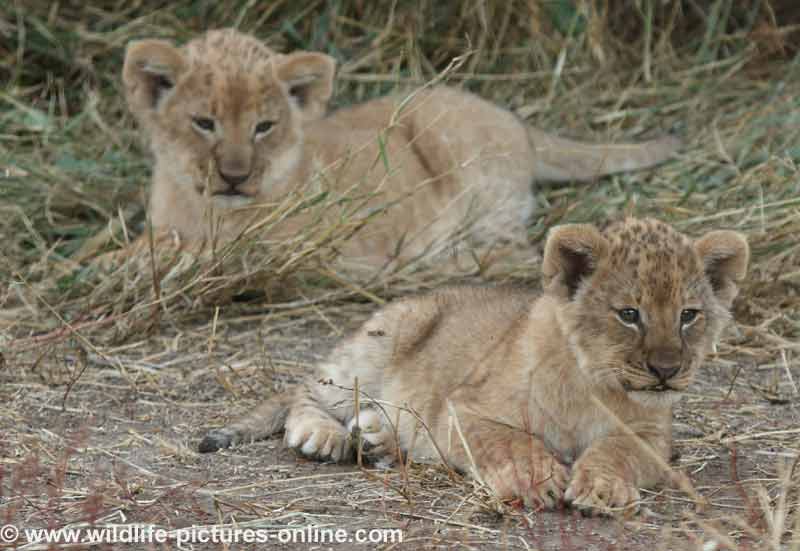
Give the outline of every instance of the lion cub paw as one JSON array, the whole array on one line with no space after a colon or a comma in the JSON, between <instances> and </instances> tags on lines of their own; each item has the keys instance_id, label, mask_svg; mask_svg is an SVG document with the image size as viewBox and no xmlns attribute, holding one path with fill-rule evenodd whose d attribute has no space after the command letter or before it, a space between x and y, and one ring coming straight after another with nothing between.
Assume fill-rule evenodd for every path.
<instances>
[{"instance_id":1,"label":"lion cub paw","mask_svg":"<svg viewBox=\"0 0 800 551\"><path fill-rule=\"evenodd\" d=\"M331 461L338 462L349 458L351 450L351 442L348 432L341 423L332 418L320 415L289 416L285 426L285 442L288 447L296 450L303 455L323 461Z\"/></svg>"},{"instance_id":2,"label":"lion cub paw","mask_svg":"<svg viewBox=\"0 0 800 551\"><path fill-rule=\"evenodd\" d=\"M515 458L498 458L497 463L484 469L483 476L484 480L498 497L502 500L507 500L521 498L526 506L538 509L555 509L563 501L564 495L569 479L569 469L546 451L529 457L523 456Z\"/></svg>"},{"instance_id":3,"label":"lion cub paw","mask_svg":"<svg viewBox=\"0 0 800 551\"><path fill-rule=\"evenodd\" d=\"M359 412L357 416L350 420L347 428L353 442L358 442L360 438L362 452L370 461L380 468L388 468L396 461L396 441L394 432L385 418L383 413L374 409L364 409Z\"/></svg>"},{"instance_id":4,"label":"lion cub paw","mask_svg":"<svg viewBox=\"0 0 800 551\"><path fill-rule=\"evenodd\" d=\"M564 496L566 502L586 515L598 514L619 514L631 509L635 510L640 497L638 489L622 477L606 468L594 468L586 466L577 465L571 482Z\"/></svg>"}]
</instances>

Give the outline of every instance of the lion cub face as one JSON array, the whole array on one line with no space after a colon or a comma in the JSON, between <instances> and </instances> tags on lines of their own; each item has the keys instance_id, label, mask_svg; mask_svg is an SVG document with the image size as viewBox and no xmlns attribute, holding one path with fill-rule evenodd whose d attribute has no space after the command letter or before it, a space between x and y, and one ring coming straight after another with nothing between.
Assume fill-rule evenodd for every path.
<instances>
[{"instance_id":1,"label":"lion cub face","mask_svg":"<svg viewBox=\"0 0 800 551\"><path fill-rule=\"evenodd\" d=\"M128 104L149 138L160 169L168 172L170 181L187 192L210 196L218 206L237 206L249 203L281 181L298 162L302 138L302 121L322 117L332 92L334 61L322 54L300 52L290 55L278 55L256 40L231 30L209 32L179 49L162 40L147 40L131 43L127 50L123 74Z\"/></svg>"},{"instance_id":2,"label":"lion cub face","mask_svg":"<svg viewBox=\"0 0 800 551\"><path fill-rule=\"evenodd\" d=\"M744 277L749 255L747 243L739 233L728 231L711 232L694 242L665 224L651 219L631 220L609 226L603 233L591 226L573 225L556 228L547 242L543 270L547 291L566 300L562 318L581 369L600 385L624 389L632 399L649 404L664 404L674 401L687 387L706 352L712 348L730 315L729 309L737 291L735 283Z\"/></svg>"}]
</instances>

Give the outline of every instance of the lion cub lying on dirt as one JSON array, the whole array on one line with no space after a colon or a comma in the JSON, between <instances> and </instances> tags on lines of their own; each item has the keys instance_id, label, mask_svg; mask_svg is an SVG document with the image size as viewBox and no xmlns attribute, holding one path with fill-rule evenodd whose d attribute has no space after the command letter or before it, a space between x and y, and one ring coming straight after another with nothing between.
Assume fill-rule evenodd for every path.
<instances>
[{"instance_id":1,"label":"lion cub lying on dirt","mask_svg":"<svg viewBox=\"0 0 800 551\"><path fill-rule=\"evenodd\" d=\"M510 113L468 93L445 87L426 88L409 97L387 96L324 116L333 89L335 61L324 53L300 52L284 55L273 52L257 40L233 30L211 31L179 48L163 40L139 40L128 45L123 72L127 101L149 142L155 161L149 211L154 229L161 234L177 233L184 244L207 242L213 225L221 241L233 239L258 213L254 205L274 206L299 189L322 190L370 198L364 213L384 205L392 205L351 238L341 253L350 263L376 266L394 258L410 258L448 238L470 215L475 218L473 232L485 241L496 236L523 239L523 227L535 208L530 186L534 180L589 180L608 173L641 169L664 161L676 150L679 140L669 137L639 144L589 145L555 137L529 127ZM279 235L268 235L268 240L297 235L315 218L307 211L284 221ZM208 219L209 206L222 221L219 226Z\"/></svg>"},{"instance_id":2,"label":"lion cub lying on dirt","mask_svg":"<svg viewBox=\"0 0 800 551\"><path fill-rule=\"evenodd\" d=\"M639 499L638 489L658 483L671 448L671 406L678 400L730 317L729 309L748 265L749 247L742 235L731 231L713 231L694 241L655 219L628 219L601 231L590 225L565 225L552 229L547 240L542 268L544 295L514 288L454 287L398 301L376 312L354 335L340 344L297 391L275 397L238 422L209 432L198 446L202 453L285 430L285 443L306 456L337 461L350 457L358 441L367 457L390 464L401 450L417 460L442 460L485 481L500 498L522 498L526 504L551 508L563 500L583 509L623 507ZM353 388L357 377L361 410L356 412Z\"/></svg>"}]
</instances>

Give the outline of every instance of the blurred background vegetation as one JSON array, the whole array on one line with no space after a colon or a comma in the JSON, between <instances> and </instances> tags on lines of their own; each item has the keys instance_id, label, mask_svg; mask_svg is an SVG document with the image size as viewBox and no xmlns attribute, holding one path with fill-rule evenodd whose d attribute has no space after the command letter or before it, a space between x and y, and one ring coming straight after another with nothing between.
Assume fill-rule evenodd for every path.
<instances>
[{"instance_id":1,"label":"blurred background vegetation","mask_svg":"<svg viewBox=\"0 0 800 551\"><path fill-rule=\"evenodd\" d=\"M68 257L120 215L134 229L142 227L150 161L122 99L120 73L126 43L134 38L159 37L182 43L207 29L232 26L259 37L276 50L321 50L337 58L339 69L333 108L396 90L420 85L441 72L454 57L468 53L468 59L448 80L498 102L539 127L589 139L608 140L638 139L676 128L688 142L679 159L659 171L614 177L601 185L536 188L541 207L530 233L535 243L551 225L564 221L592 221L626 212L658 215L691 232L713 227L736 227L751 234L759 270L769 279L797 271L798 189L796 163L800 159L798 87L800 13L794 0L482 0L466 1L410 0L210 1L4 1L0 5L0 215L0 281L36 281L51 273L53 260Z\"/></svg>"}]
</instances>

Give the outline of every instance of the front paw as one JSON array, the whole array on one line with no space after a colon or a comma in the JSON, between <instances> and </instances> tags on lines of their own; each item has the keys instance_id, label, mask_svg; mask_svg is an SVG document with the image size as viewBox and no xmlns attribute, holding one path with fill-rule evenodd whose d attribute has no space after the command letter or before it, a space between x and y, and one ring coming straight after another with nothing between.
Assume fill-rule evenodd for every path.
<instances>
[{"instance_id":1,"label":"front paw","mask_svg":"<svg viewBox=\"0 0 800 551\"><path fill-rule=\"evenodd\" d=\"M492 464L483 469L483 479L500 500L522 499L525 506L537 509L555 509L563 502L565 489L569 480L569 470L547 451L516 456L497 454Z\"/></svg>"},{"instance_id":2,"label":"front paw","mask_svg":"<svg viewBox=\"0 0 800 551\"><path fill-rule=\"evenodd\" d=\"M564 495L565 501L585 515L602 514L616 514L637 509L640 494L637 488L622 476L607 467L593 467L589 465L583 465L579 464L575 466L572 479Z\"/></svg>"}]
</instances>

